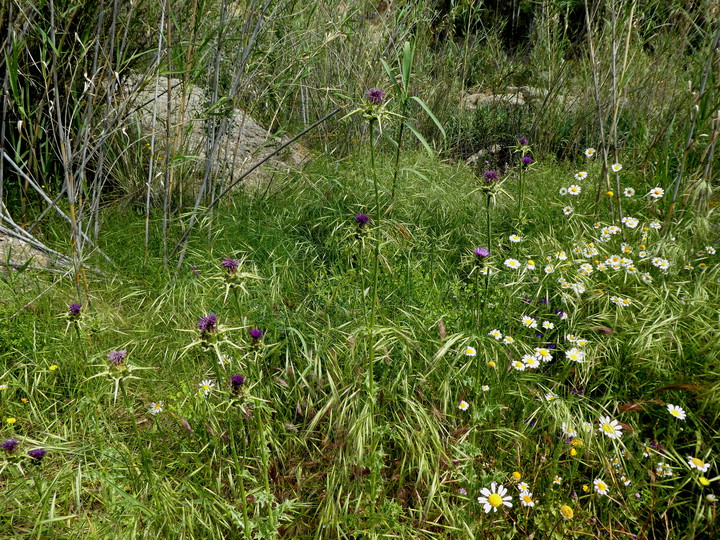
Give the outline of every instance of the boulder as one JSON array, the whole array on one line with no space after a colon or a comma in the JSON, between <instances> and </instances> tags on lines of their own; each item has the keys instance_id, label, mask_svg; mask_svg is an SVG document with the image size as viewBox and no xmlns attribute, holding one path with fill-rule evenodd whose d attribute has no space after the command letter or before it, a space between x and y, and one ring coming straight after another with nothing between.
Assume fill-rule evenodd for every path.
<instances>
[{"instance_id":1,"label":"boulder","mask_svg":"<svg viewBox=\"0 0 720 540\"><path fill-rule=\"evenodd\" d=\"M179 79L160 77L156 88L155 79L147 80L141 85L139 77L129 77L124 86L125 99L129 99L134 112L131 118L141 127L143 139L149 144L153 129L153 115L155 115L155 157L164 157L168 142L166 125L169 114L171 129L170 142L172 159L181 158L190 165L190 185L197 189L204 175L206 161L213 148L208 144L211 125L215 127L215 133L221 134L212 164L212 174L226 183L232 182L251 166L287 141L287 137L276 137L265 129L247 113L231 106L227 100L218 99L212 109L208 94L197 86L188 83L183 90L183 82ZM285 169L301 165L307 158L307 153L298 145L292 145L263 165L267 169ZM256 185L258 181L268 176L260 168L242 182L246 185Z\"/></svg>"}]
</instances>

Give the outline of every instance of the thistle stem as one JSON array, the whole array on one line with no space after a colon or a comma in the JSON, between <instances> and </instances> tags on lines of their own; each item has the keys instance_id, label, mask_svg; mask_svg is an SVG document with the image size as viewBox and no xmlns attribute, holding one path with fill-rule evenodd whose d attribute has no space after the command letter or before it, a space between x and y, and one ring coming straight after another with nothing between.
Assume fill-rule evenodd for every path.
<instances>
[{"instance_id":1,"label":"thistle stem","mask_svg":"<svg viewBox=\"0 0 720 540\"><path fill-rule=\"evenodd\" d=\"M378 299L377 288L378 284L379 262L380 236L381 212L379 194L379 188L375 165L374 136L374 124L375 120L371 119L369 124L370 138L370 147L371 171L373 182L376 212L375 221L375 237L374 256L372 278L372 302L370 314L369 328L371 336L370 347L368 377L368 387L371 398L374 397L374 372L375 350L374 336Z\"/></svg>"}]
</instances>

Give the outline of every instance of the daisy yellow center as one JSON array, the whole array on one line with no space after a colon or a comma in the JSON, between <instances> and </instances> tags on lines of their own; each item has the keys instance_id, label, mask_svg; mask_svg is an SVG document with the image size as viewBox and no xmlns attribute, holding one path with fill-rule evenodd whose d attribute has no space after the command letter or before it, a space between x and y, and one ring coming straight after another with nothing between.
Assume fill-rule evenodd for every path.
<instances>
[{"instance_id":1,"label":"daisy yellow center","mask_svg":"<svg viewBox=\"0 0 720 540\"><path fill-rule=\"evenodd\" d=\"M598 490L602 491L606 491L607 487L605 483L604 485L604 482L598 482L597 485Z\"/></svg>"},{"instance_id":2,"label":"daisy yellow center","mask_svg":"<svg viewBox=\"0 0 720 540\"><path fill-rule=\"evenodd\" d=\"M523 497L523 501L526 503L531 503L532 501L532 497L526 495L524 496Z\"/></svg>"},{"instance_id":3,"label":"daisy yellow center","mask_svg":"<svg viewBox=\"0 0 720 540\"><path fill-rule=\"evenodd\" d=\"M156 404L154 407L154 409L161 409L162 407L162 405L160 404Z\"/></svg>"},{"instance_id":4,"label":"daisy yellow center","mask_svg":"<svg viewBox=\"0 0 720 540\"><path fill-rule=\"evenodd\" d=\"M678 417L680 416L680 412L678 410L674 409L673 409L669 411L673 416Z\"/></svg>"},{"instance_id":5,"label":"daisy yellow center","mask_svg":"<svg viewBox=\"0 0 720 540\"><path fill-rule=\"evenodd\" d=\"M560 510L562 514L565 518L570 519L574 516L574 512L572 508L566 505L563 505Z\"/></svg>"},{"instance_id":6,"label":"daisy yellow center","mask_svg":"<svg viewBox=\"0 0 720 540\"><path fill-rule=\"evenodd\" d=\"M608 423L604 423L602 427L605 432L610 433L615 433L615 427L612 425Z\"/></svg>"},{"instance_id":7,"label":"daisy yellow center","mask_svg":"<svg viewBox=\"0 0 720 540\"><path fill-rule=\"evenodd\" d=\"M691 460L693 464L697 467L702 467L704 466L704 462L701 460L697 458L692 458Z\"/></svg>"},{"instance_id":8,"label":"daisy yellow center","mask_svg":"<svg viewBox=\"0 0 720 540\"><path fill-rule=\"evenodd\" d=\"M502 505L502 498L499 494L493 493L488 498L488 500L489 504L496 508Z\"/></svg>"}]
</instances>

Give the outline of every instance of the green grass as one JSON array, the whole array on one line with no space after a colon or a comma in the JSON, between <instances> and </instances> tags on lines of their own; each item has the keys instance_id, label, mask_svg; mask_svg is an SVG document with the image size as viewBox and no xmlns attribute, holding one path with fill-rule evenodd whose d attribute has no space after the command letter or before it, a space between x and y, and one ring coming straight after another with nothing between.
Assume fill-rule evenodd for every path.
<instances>
[{"instance_id":1,"label":"green grass","mask_svg":"<svg viewBox=\"0 0 720 540\"><path fill-rule=\"evenodd\" d=\"M638 273L608 270L580 277L578 264L620 253L620 234L600 243L592 221L597 164L580 162L591 174L581 183L571 178L580 166L537 159L527 173L526 218L518 222L515 178L508 174L492 208L493 239L485 240L484 197L472 172L408 153L402 164L422 174L404 174L391 207L392 154L383 154L378 165L384 221L358 229L353 216L374 210L367 160L359 156L339 164L323 159L283 180L283 189L265 195L243 194L194 237L186 263L176 280L157 258L142 259L136 245L144 230L143 218L127 212L106 211L102 246L118 265L90 278L91 305L85 305L78 323L68 322L65 307L75 299L72 284L27 270L3 282L3 329L0 335L2 437L20 439L20 450L0 461L5 503L0 529L5 536L244 538L245 514L252 536L299 538L510 538L533 533L538 537L714 536L716 506L704 497L714 491L720 390L717 256L695 253L714 243L713 216L686 216L669 231L642 230L657 212L642 195L653 187L626 166L621 182L636 187L636 197L625 201L625 213L642 219L640 227L624 230ZM477 329L477 270L472 248L489 244L491 273L485 329ZM493 480L508 487L514 506L487 515L476 499ZM379 316L375 327L368 325L374 235L380 235ZM510 362L550 342L554 359L535 370L515 371ZM607 415L624 423L623 438L614 441L582 426ZM195 324L209 312L217 314L221 331L204 347ZM225 256L244 260L240 270L256 277L228 281L220 264ZM583 363L566 360L567 333L586 340ZM520 507L513 471L531 486L537 506ZM540 339L519 320L526 314L556 325ZM108 352L126 348L130 370L107 369ZM688 454L710 463L707 488L687 463ZM502 263L507 257L535 261L536 270L511 270ZM366 381L371 346L375 348L375 395L369 394ZM18 457L38 445L49 452L40 464ZM558 196L559 188L575 182L583 187L579 197ZM242 392L233 393L228 382L233 373L247 377ZM672 418L664 404L680 405L688 412L685 421ZM672 264L665 275L647 261L658 255ZM485 335L493 327L515 339L509 345ZM608 483L610 498L592 493L596 477ZM587 258L572 251L593 242L599 253ZM207 397L198 395L198 384L207 378L216 384ZM584 294L560 286L558 278L585 285ZM563 424L576 431L575 446L560 432ZM266 332L257 344L247 334L254 326ZM611 295L633 300L627 308L610 303ZM656 470L661 461L674 475L660 478ZM610 224L605 199L597 221ZM560 506L573 507L573 520L562 519ZM651 441L662 446L645 458L642 453ZM147 408L160 400L164 411L152 416ZM231 356L229 365L218 365L219 353ZM475 358L463 354L467 345L478 349ZM507 239L515 232L525 239L516 245ZM638 278L645 271L653 277L650 286ZM568 203L576 210L569 218L561 210ZM159 242L160 231L154 221L152 242ZM559 249L568 253L567 262L554 258Z\"/></svg>"}]
</instances>

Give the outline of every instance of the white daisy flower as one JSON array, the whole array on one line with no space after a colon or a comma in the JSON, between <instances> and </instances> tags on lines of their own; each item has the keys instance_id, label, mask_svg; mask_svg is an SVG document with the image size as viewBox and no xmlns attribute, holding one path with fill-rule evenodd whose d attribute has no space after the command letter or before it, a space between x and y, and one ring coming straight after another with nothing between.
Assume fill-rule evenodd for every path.
<instances>
[{"instance_id":1,"label":"white daisy flower","mask_svg":"<svg viewBox=\"0 0 720 540\"><path fill-rule=\"evenodd\" d=\"M587 158L592 158L596 154L596 150L594 148L590 147L585 150L584 153Z\"/></svg>"},{"instance_id":2,"label":"white daisy flower","mask_svg":"<svg viewBox=\"0 0 720 540\"><path fill-rule=\"evenodd\" d=\"M500 485L492 481L490 489L484 487L481 491L482 496L478 497L478 502L483 505L485 513L489 513L492 509L495 513L499 507L503 506L512 507L511 496L506 496L507 490L503 485Z\"/></svg>"},{"instance_id":3,"label":"white daisy flower","mask_svg":"<svg viewBox=\"0 0 720 540\"><path fill-rule=\"evenodd\" d=\"M199 393L205 397L207 397L215 386L214 382L210 380L203 380L198 384L199 388Z\"/></svg>"},{"instance_id":4,"label":"white daisy flower","mask_svg":"<svg viewBox=\"0 0 720 540\"><path fill-rule=\"evenodd\" d=\"M600 428L599 426L599 431L607 436L612 439L620 439L622 435L622 427L616 419L611 420L609 416L603 416L599 418Z\"/></svg>"},{"instance_id":5,"label":"white daisy flower","mask_svg":"<svg viewBox=\"0 0 720 540\"><path fill-rule=\"evenodd\" d=\"M458 408L462 411L467 411L469 408L469 404L465 401L463 400L459 402Z\"/></svg>"},{"instance_id":6,"label":"white daisy flower","mask_svg":"<svg viewBox=\"0 0 720 540\"><path fill-rule=\"evenodd\" d=\"M546 265L544 269L545 273L548 274L553 273L555 269L553 265Z\"/></svg>"},{"instance_id":7,"label":"white daisy flower","mask_svg":"<svg viewBox=\"0 0 720 540\"><path fill-rule=\"evenodd\" d=\"M565 352L567 359L580 363L584 360L584 352L574 347L569 350Z\"/></svg>"},{"instance_id":8,"label":"white daisy flower","mask_svg":"<svg viewBox=\"0 0 720 540\"><path fill-rule=\"evenodd\" d=\"M609 489L608 485L602 479L598 478L596 478L593 483L594 483L594 488L596 492L600 495L608 495Z\"/></svg>"},{"instance_id":9,"label":"white daisy flower","mask_svg":"<svg viewBox=\"0 0 720 540\"><path fill-rule=\"evenodd\" d=\"M577 433L576 431L572 429L573 428L566 423L568 422L562 422L561 429L565 437L577 437Z\"/></svg>"},{"instance_id":10,"label":"white daisy flower","mask_svg":"<svg viewBox=\"0 0 720 540\"><path fill-rule=\"evenodd\" d=\"M516 270L522 267L519 261L515 259L511 258L504 260L504 264L508 267Z\"/></svg>"},{"instance_id":11,"label":"white daisy flower","mask_svg":"<svg viewBox=\"0 0 720 540\"><path fill-rule=\"evenodd\" d=\"M656 187L652 189L651 189L647 196L649 196L655 199L659 199L663 197L664 193L664 189L660 187Z\"/></svg>"},{"instance_id":12,"label":"white daisy flower","mask_svg":"<svg viewBox=\"0 0 720 540\"><path fill-rule=\"evenodd\" d=\"M577 185L570 185L568 189L568 194L574 196L578 196L581 192L581 187Z\"/></svg>"},{"instance_id":13,"label":"white daisy flower","mask_svg":"<svg viewBox=\"0 0 720 540\"><path fill-rule=\"evenodd\" d=\"M555 325L550 321L543 321L542 326L545 329L550 330L554 329Z\"/></svg>"},{"instance_id":14,"label":"white daisy flower","mask_svg":"<svg viewBox=\"0 0 720 540\"><path fill-rule=\"evenodd\" d=\"M532 496L532 493L528 491L524 491L520 493L519 498L521 505L525 507L535 507L535 502Z\"/></svg>"},{"instance_id":15,"label":"white daisy flower","mask_svg":"<svg viewBox=\"0 0 720 540\"><path fill-rule=\"evenodd\" d=\"M653 221L649 223L649 227L653 229L657 230L661 229L662 226L660 222L658 221Z\"/></svg>"},{"instance_id":16,"label":"white daisy flower","mask_svg":"<svg viewBox=\"0 0 720 540\"><path fill-rule=\"evenodd\" d=\"M489 391L490 389L491 388L487 385L482 385L481 388L482 391L485 392Z\"/></svg>"},{"instance_id":17,"label":"white daisy flower","mask_svg":"<svg viewBox=\"0 0 720 540\"><path fill-rule=\"evenodd\" d=\"M537 369L540 365L540 364L539 360L535 357L531 355L524 355L521 359L525 364L528 369Z\"/></svg>"},{"instance_id":18,"label":"white daisy flower","mask_svg":"<svg viewBox=\"0 0 720 540\"><path fill-rule=\"evenodd\" d=\"M514 243L518 243L522 241L524 239L520 236L515 234L509 236L509 241Z\"/></svg>"},{"instance_id":19,"label":"white daisy flower","mask_svg":"<svg viewBox=\"0 0 720 540\"><path fill-rule=\"evenodd\" d=\"M232 362L232 358L226 354L222 354L219 359L218 364L222 366L226 366Z\"/></svg>"},{"instance_id":20,"label":"white daisy flower","mask_svg":"<svg viewBox=\"0 0 720 540\"><path fill-rule=\"evenodd\" d=\"M157 401L159 402L152 402L149 407L148 412L153 415L157 415L158 414L164 410L163 402L161 401Z\"/></svg>"},{"instance_id":21,"label":"white daisy flower","mask_svg":"<svg viewBox=\"0 0 720 540\"><path fill-rule=\"evenodd\" d=\"M503 339L503 342L506 344L511 344L515 341L513 337L509 336L506 335Z\"/></svg>"},{"instance_id":22,"label":"white daisy flower","mask_svg":"<svg viewBox=\"0 0 720 540\"><path fill-rule=\"evenodd\" d=\"M704 462L699 458L688 456L688 465L692 468L696 469L701 472L707 472L711 464Z\"/></svg>"},{"instance_id":23,"label":"white daisy flower","mask_svg":"<svg viewBox=\"0 0 720 540\"><path fill-rule=\"evenodd\" d=\"M632 197L635 195L635 191L633 188L629 187L628 188L624 188L623 193L625 197Z\"/></svg>"},{"instance_id":24,"label":"white daisy flower","mask_svg":"<svg viewBox=\"0 0 720 540\"><path fill-rule=\"evenodd\" d=\"M527 368L526 367L525 363L520 360L516 360L512 362L511 361L511 366L515 369L519 371L523 371Z\"/></svg>"},{"instance_id":25,"label":"white daisy flower","mask_svg":"<svg viewBox=\"0 0 720 540\"><path fill-rule=\"evenodd\" d=\"M495 329L493 329L487 334L497 340L498 340L502 339L503 335L502 334L499 330Z\"/></svg>"},{"instance_id":26,"label":"white daisy flower","mask_svg":"<svg viewBox=\"0 0 720 540\"><path fill-rule=\"evenodd\" d=\"M523 315L521 319L521 321L522 325L528 328L537 328L537 321L533 317L525 315Z\"/></svg>"},{"instance_id":27,"label":"white daisy flower","mask_svg":"<svg viewBox=\"0 0 720 540\"><path fill-rule=\"evenodd\" d=\"M676 418L680 420L686 420L686 413L684 409L679 406L671 404L667 404L667 408L669 413Z\"/></svg>"},{"instance_id":28,"label":"white daisy flower","mask_svg":"<svg viewBox=\"0 0 720 540\"><path fill-rule=\"evenodd\" d=\"M589 174L585 171L581 171L575 174L575 179L578 180L584 180L588 175Z\"/></svg>"},{"instance_id":29,"label":"white daisy flower","mask_svg":"<svg viewBox=\"0 0 720 540\"><path fill-rule=\"evenodd\" d=\"M618 172L623 168L621 164L619 163L615 163L611 165L611 167L612 171L617 173Z\"/></svg>"},{"instance_id":30,"label":"white daisy flower","mask_svg":"<svg viewBox=\"0 0 720 540\"><path fill-rule=\"evenodd\" d=\"M622 223L627 227L632 229L636 228L639 224L639 220L637 218L631 217L627 217L627 216L622 219Z\"/></svg>"},{"instance_id":31,"label":"white daisy flower","mask_svg":"<svg viewBox=\"0 0 720 540\"><path fill-rule=\"evenodd\" d=\"M471 357L475 357L477 353L476 349L473 347L469 346L465 348L464 354L467 356Z\"/></svg>"},{"instance_id":32,"label":"white daisy flower","mask_svg":"<svg viewBox=\"0 0 720 540\"><path fill-rule=\"evenodd\" d=\"M574 211L572 207L570 206L565 206L563 209L563 214L567 216L571 215Z\"/></svg>"}]
</instances>

